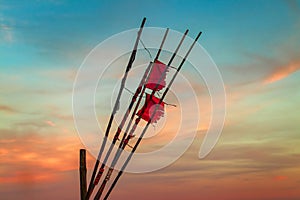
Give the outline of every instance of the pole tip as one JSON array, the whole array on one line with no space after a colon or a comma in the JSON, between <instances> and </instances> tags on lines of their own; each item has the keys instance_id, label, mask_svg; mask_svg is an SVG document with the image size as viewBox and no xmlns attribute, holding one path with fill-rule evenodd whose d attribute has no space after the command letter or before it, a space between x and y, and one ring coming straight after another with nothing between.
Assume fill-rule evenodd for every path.
<instances>
[{"instance_id":1,"label":"pole tip","mask_svg":"<svg viewBox=\"0 0 300 200\"><path fill-rule=\"evenodd\" d=\"M199 40L197 39L201 36L202 32L202 31L200 31L195 40Z\"/></svg>"},{"instance_id":2,"label":"pole tip","mask_svg":"<svg viewBox=\"0 0 300 200\"><path fill-rule=\"evenodd\" d=\"M143 27L146 21L146 17L144 17L142 21L141 27Z\"/></svg>"},{"instance_id":3,"label":"pole tip","mask_svg":"<svg viewBox=\"0 0 300 200\"><path fill-rule=\"evenodd\" d=\"M166 28L166 34L168 34L169 30L169 28Z\"/></svg>"},{"instance_id":4,"label":"pole tip","mask_svg":"<svg viewBox=\"0 0 300 200\"><path fill-rule=\"evenodd\" d=\"M189 29L187 29L184 34L185 34L186 36L189 31Z\"/></svg>"}]
</instances>

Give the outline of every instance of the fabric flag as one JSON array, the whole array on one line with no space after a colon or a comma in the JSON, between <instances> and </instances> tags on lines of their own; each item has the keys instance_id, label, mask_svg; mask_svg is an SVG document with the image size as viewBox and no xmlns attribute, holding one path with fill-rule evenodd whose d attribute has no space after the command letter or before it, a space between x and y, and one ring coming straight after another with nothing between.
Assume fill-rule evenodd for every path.
<instances>
[{"instance_id":1,"label":"fabric flag","mask_svg":"<svg viewBox=\"0 0 300 200\"><path fill-rule=\"evenodd\" d=\"M151 119L151 123L156 123L164 114L164 102L162 102L159 104L160 99L154 96L150 99L151 95L147 93L146 94L146 100L144 105L137 113L137 115L141 117L143 119L148 122L155 111L156 109L156 113L154 115L152 121Z\"/></svg>"},{"instance_id":2,"label":"fabric flag","mask_svg":"<svg viewBox=\"0 0 300 200\"><path fill-rule=\"evenodd\" d=\"M166 65L163 63L157 60L155 60L147 82L144 87L154 90L157 84L158 84L157 91L162 89L165 87L166 83L165 81L166 77L166 73L169 71Z\"/></svg>"}]
</instances>

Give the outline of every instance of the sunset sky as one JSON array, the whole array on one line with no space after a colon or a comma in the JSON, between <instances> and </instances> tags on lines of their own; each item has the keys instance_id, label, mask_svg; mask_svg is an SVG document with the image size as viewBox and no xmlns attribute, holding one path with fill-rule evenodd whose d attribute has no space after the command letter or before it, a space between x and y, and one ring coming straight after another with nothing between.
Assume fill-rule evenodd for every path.
<instances>
[{"instance_id":1,"label":"sunset sky","mask_svg":"<svg viewBox=\"0 0 300 200\"><path fill-rule=\"evenodd\" d=\"M225 85L227 100L227 113L223 132L215 148L205 159L198 159L198 152L208 126L208 110L202 109L204 116L197 129L198 133L192 145L181 158L171 165L158 171L145 174L124 174L111 196L111 199L163 199L261 200L300 200L300 125L299 121L300 99L300 1L293 0L213 1L188 1L180 0L148 1L94 0L90 1L44 0L21 1L15 0L0 0L0 7L0 192L0 199L7 200L22 199L26 200L39 199L49 200L58 199L70 200L79 199L78 154L80 148L85 148L81 141L75 128L72 110L72 90L76 73L87 54L102 41L114 34L130 29L138 27L143 17L147 17L146 26L169 28L182 32L189 28L191 37L203 30L203 34L199 41L210 55L218 67ZM145 150L154 150L153 142L163 145L172 135L172 128L166 134L161 134L157 141L144 142ZM208 96L199 89L198 94L200 107L209 102ZM91 154L87 154L88 178L95 160ZM176 109L170 107L166 109L175 115L171 119L176 124ZM98 116L104 125L108 119L107 113ZM100 97L99 102L106 101Z\"/></svg>"}]
</instances>

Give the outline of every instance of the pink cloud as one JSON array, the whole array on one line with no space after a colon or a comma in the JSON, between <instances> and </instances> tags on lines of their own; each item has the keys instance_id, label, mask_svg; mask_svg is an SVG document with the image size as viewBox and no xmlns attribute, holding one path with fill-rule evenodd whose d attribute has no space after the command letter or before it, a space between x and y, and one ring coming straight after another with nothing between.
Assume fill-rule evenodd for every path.
<instances>
[{"instance_id":1,"label":"pink cloud","mask_svg":"<svg viewBox=\"0 0 300 200\"><path fill-rule=\"evenodd\" d=\"M48 124L48 125L53 127L57 125L52 121L50 120L46 120L45 123Z\"/></svg>"},{"instance_id":2,"label":"pink cloud","mask_svg":"<svg viewBox=\"0 0 300 200\"><path fill-rule=\"evenodd\" d=\"M287 65L282 66L277 68L268 76L266 78L264 81L265 84L269 84L283 79L287 77L291 74L299 70L300 70L300 61L292 62Z\"/></svg>"},{"instance_id":3,"label":"pink cloud","mask_svg":"<svg viewBox=\"0 0 300 200\"><path fill-rule=\"evenodd\" d=\"M277 175L279 176L275 176L274 179L276 181L283 181L288 179L288 177L283 175Z\"/></svg>"},{"instance_id":4,"label":"pink cloud","mask_svg":"<svg viewBox=\"0 0 300 200\"><path fill-rule=\"evenodd\" d=\"M0 111L1 111L12 113L17 111L13 108L9 106L5 105L0 105Z\"/></svg>"},{"instance_id":5,"label":"pink cloud","mask_svg":"<svg viewBox=\"0 0 300 200\"><path fill-rule=\"evenodd\" d=\"M47 137L34 133L19 133L16 131L15 133L11 132L7 132L7 134L0 135L0 166L2 166L0 173L0 183L15 183L42 182L46 181L48 182L57 181L60 177L55 175L58 172L62 172L72 170L76 170L78 167L78 162L77 158L78 152L81 147L79 139L75 136L69 135L60 136L59 139L52 135Z\"/></svg>"}]
</instances>

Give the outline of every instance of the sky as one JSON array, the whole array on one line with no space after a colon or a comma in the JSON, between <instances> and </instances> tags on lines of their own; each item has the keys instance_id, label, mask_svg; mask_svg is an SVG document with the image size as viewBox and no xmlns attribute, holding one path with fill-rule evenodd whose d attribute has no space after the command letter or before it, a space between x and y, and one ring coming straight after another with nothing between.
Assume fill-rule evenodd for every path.
<instances>
[{"instance_id":1,"label":"sky","mask_svg":"<svg viewBox=\"0 0 300 200\"><path fill-rule=\"evenodd\" d=\"M0 189L1 199L9 200L18 199L79 199L78 155L80 148L85 148L75 128L72 110L72 90L77 71L87 54L97 45L110 36L126 30L138 27L143 17L147 17L146 26L169 28L183 33L188 27L191 36L203 31L200 42L217 65L224 81L227 99L227 111L224 129L216 147L205 159L198 159L199 147L203 141L208 124L207 117L199 124L198 133L192 145L176 162L165 168L154 172L142 174L124 174L110 198L113 199L167 199L260 200L293 200L300 199L300 146L299 126L300 72L300 1L292 0L254 1L185 1L181 0L149 1L95 1L33 0L29 1L1 0L0 5L0 179ZM144 142L144 150L155 149L154 143L164 144L171 137L172 133L160 136L158 141ZM199 88L198 98L200 106L209 102L209 96ZM95 160L89 153L86 158L89 176ZM99 119L108 120L108 115L100 113ZM209 115L209 108L202 113ZM169 114L176 108L168 108ZM105 101L100 97L99 102Z\"/></svg>"}]
</instances>

